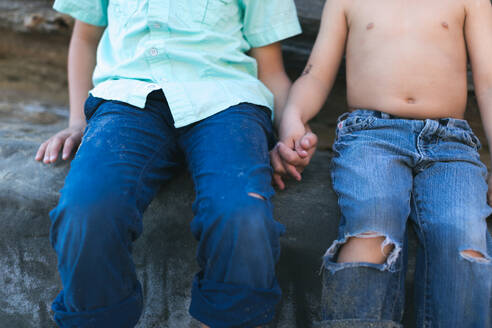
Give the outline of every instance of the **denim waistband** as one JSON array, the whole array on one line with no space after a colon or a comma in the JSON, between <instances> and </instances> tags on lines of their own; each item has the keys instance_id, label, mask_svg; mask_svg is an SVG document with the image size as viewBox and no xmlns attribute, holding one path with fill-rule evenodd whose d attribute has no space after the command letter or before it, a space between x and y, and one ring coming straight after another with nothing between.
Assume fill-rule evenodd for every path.
<instances>
[{"instance_id":1,"label":"denim waistband","mask_svg":"<svg viewBox=\"0 0 492 328\"><path fill-rule=\"evenodd\" d=\"M450 117L445 118L429 119L415 119L398 116L383 112L375 110L363 109L355 109L354 111L343 114L340 118L341 120L352 115L361 116L372 116L377 118L386 119L398 119L412 121L417 121L424 122L427 120L432 120L438 122L440 126L453 127L460 128L466 130L471 130L471 129L467 121L463 119L452 118Z\"/></svg>"}]
</instances>

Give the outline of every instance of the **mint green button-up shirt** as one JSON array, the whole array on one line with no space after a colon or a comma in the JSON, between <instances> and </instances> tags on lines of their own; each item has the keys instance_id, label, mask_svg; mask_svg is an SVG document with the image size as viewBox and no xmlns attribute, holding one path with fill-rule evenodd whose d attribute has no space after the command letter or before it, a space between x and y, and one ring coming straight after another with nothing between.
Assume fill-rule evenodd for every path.
<instances>
[{"instance_id":1,"label":"mint green button-up shirt","mask_svg":"<svg viewBox=\"0 0 492 328\"><path fill-rule=\"evenodd\" d=\"M301 32L293 0L56 0L53 8L88 24L106 27L98 46L96 67L93 76L94 88L89 92L94 96L110 100L122 101L143 109L148 94L153 90L162 89L168 102L176 127L181 127L198 121L236 104L247 102L273 108L274 102L273 95L257 78L257 67L255 59L247 55L247 51L253 47L261 47L295 35Z\"/></svg>"}]
</instances>

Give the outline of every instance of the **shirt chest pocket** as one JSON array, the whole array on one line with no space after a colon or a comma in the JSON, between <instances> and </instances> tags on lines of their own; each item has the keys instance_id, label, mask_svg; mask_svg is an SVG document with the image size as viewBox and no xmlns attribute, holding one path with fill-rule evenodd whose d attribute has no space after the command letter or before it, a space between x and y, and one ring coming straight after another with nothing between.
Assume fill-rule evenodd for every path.
<instances>
[{"instance_id":1,"label":"shirt chest pocket","mask_svg":"<svg viewBox=\"0 0 492 328\"><path fill-rule=\"evenodd\" d=\"M125 27L128 23L131 17L135 15L138 5L138 0L110 0L108 7L108 19L109 27L120 28Z\"/></svg>"},{"instance_id":2,"label":"shirt chest pocket","mask_svg":"<svg viewBox=\"0 0 492 328\"><path fill-rule=\"evenodd\" d=\"M193 19L197 22L207 26L216 26L220 22L228 19L237 14L238 12L237 0L196 0L196 6L194 6L193 15Z\"/></svg>"}]
</instances>

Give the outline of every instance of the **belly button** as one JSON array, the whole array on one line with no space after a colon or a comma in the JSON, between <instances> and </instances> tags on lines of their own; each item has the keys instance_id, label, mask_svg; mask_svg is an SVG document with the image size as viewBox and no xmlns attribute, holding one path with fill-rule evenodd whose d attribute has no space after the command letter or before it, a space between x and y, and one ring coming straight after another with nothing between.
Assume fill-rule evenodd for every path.
<instances>
[{"instance_id":1,"label":"belly button","mask_svg":"<svg viewBox=\"0 0 492 328\"><path fill-rule=\"evenodd\" d=\"M406 102L409 104L415 104L415 99L410 97L406 99Z\"/></svg>"},{"instance_id":2,"label":"belly button","mask_svg":"<svg viewBox=\"0 0 492 328\"><path fill-rule=\"evenodd\" d=\"M448 23L446 22L442 22L441 24L443 28L448 29L449 27Z\"/></svg>"},{"instance_id":3,"label":"belly button","mask_svg":"<svg viewBox=\"0 0 492 328\"><path fill-rule=\"evenodd\" d=\"M374 23L370 22L372 23L369 23L366 27L367 30L369 30L373 28L374 27Z\"/></svg>"}]
</instances>

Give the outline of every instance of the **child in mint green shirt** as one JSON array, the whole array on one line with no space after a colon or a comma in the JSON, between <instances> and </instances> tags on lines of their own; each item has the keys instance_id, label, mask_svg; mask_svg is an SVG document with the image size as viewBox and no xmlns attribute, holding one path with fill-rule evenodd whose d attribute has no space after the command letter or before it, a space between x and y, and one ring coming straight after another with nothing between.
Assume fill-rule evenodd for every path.
<instances>
[{"instance_id":1,"label":"child in mint green shirt","mask_svg":"<svg viewBox=\"0 0 492 328\"><path fill-rule=\"evenodd\" d=\"M159 188L173 177L179 167L187 166L194 180L196 193L191 229L198 242L197 259L201 269L193 281L190 315L210 327L254 327L268 323L272 318L281 293L273 270L279 255L279 238L285 228L272 217L271 198L273 194L268 150L272 143L272 111L283 107L290 83L284 71L279 40L301 33L293 0L56 0L53 8L76 18L69 54L70 125L40 145L36 159L48 164L56 161L60 152L65 160L78 147L57 206L50 214L52 222L51 240L58 257L63 289L53 304L54 318L60 327L135 327L143 308L143 296L131 256L131 245L143 231L142 214ZM314 144L309 134L305 153L311 155Z\"/></svg>"}]
</instances>

